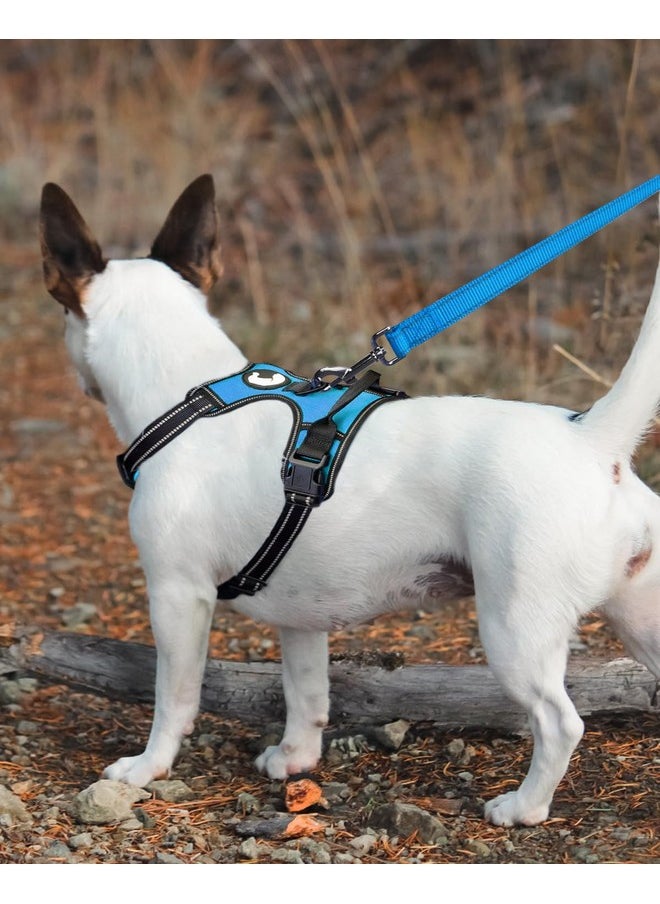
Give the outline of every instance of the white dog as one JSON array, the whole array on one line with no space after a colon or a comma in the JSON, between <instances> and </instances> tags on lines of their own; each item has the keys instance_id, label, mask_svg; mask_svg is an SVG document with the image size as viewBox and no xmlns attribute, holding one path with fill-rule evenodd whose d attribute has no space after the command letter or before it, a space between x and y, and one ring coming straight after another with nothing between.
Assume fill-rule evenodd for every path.
<instances>
[{"instance_id":1,"label":"white dog","mask_svg":"<svg viewBox=\"0 0 660 904\"><path fill-rule=\"evenodd\" d=\"M660 677L660 501L631 471L630 459L660 399L660 281L658 277L637 344L616 385L581 418L557 407L479 398L418 398L382 405L365 420L346 458L333 496L314 513L263 591L235 599L234 609L280 628L287 719L283 739L260 756L256 765L277 780L314 767L320 757L322 732L328 718L327 633L396 608L421 606L425 592L450 596L460 583L457 565L472 571L482 642L492 669L508 694L527 711L534 741L530 770L519 788L487 803L485 816L497 825L535 824L545 820L556 788L584 729L564 686L568 642L581 616L602 606L631 654ZM258 549L282 508L281 457L292 421L286 405L250 404L225 416L200 420L142 465L130 509L130 527L145 571L158 660L154 722L144 753L116 761L103 774L141 787L168 772L196 716L218 583L235 574ZM41 224L46 286L66 310L66 342L86 393L103 401L120 440L127 444L196 385L243 370L248 361L207 311L206 294L220 273L213 178L202 175L176 201L147 259L107 262L73 203L59 187L48 183L42 193Z\"/></svg>"}]
</instances>

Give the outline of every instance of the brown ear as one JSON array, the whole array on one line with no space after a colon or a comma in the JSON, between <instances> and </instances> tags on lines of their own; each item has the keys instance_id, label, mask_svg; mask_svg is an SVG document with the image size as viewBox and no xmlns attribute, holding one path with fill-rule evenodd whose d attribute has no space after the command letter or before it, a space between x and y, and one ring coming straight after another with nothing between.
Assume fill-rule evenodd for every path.
<instances>
[{"instance_id":1,"label":"brown ear","mask_svg":"<svg viewBox=\"0 0 660 904\"><path fill-rule=\"evenodd\" d=\"M57 184L49 183L43 187L41 200L40 231L44 278L47 290L59 302L79 316L84 317L82 302L84 289L94 275L103 271L106 265L101 250L79 212L67 194Z\"/></svg>"},{"instance_id":2,"label":"brown ear","mask_svg":"<svg viewBox=\"0 0 660 904\"><path fill-rule=\"evenodd\" d=\"M150 257L163 262L205 293L208 293L222 272L218 234L218 220L215 202L215 190L212 176L207 174L199 177L186 188L172 207L162 228L152 246Z\"/></svg>"}]
</instances>

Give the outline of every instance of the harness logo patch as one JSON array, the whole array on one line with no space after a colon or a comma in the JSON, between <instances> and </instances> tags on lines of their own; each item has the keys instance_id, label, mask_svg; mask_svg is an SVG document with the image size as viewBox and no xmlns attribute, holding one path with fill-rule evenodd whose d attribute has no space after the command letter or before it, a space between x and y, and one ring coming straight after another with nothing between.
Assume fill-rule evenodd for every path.
<instances>
[{"instance_id":1,"label":"harness logo patch","mask_svg":"<svg viewBox=\"0 0 660 904\"><path fill-rule=\"evenodd\" d=\"M265 369L251 371L244 375L242 379L250 387L266 390L275 389L280 389L289 384L291 380L281 372Z\"/></svg>"}]
</instances>

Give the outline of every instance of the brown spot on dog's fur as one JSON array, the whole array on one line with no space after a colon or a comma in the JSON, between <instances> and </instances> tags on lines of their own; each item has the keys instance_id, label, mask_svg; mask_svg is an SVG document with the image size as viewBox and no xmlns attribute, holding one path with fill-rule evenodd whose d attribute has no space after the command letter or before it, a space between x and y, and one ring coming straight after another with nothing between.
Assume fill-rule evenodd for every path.
<instances>
[{"instance_id":1,"label":"brown spot on dog's fur","mask_svg":"<svg viewBox=\"0 0 660 904\"><path fill-rule=\"evenodd\" d=\"M448 559L433 563L439 567L419 575L414 581L414 585L432 598L443 599L449 599L472 595L474 591L474 584L471 570L462 563L453 560Z\"/></svg>"},{"instance_id":2,"label":"brown spot on dog's fur","mask_svg":"<svg viewBox=\"0 0 660 904\"><path fill-rule=\"evenodd\" d=\"M612 469L613 479L615 484L619 484L621 480L621 466L619 462L615 462Z\"/></svg>"},{"instance_id":3,"label":"brown spot on dog's fur","mask_svg":"<svg viewBox=\"0 0 660 904\"><path fill-rule=\"evenodd\" d=\"M652 546L649 541L643 549L631 556L626 565L626 569L625 574L627 578L633 578L642 571L647 564L652 554Z\"/></svg>"}]
</instances>

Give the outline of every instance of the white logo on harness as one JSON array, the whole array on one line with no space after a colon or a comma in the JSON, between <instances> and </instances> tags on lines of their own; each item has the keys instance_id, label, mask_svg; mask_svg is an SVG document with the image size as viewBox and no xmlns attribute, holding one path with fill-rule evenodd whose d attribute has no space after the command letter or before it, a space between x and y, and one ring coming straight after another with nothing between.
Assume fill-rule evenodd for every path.
<instances>
[{"instance_id":1,"label":"white logo on harness","mask_svg":"<svg viewBox=\"0 0 660 904\"><path fill-rule=\"evenodd\" d=\"M251 387L262 389L279 389L286 385L290 382L289 378L280 372L262 369L262 370L251 371L243 377L244 382Z\"/></svg>"}]
</instances>

